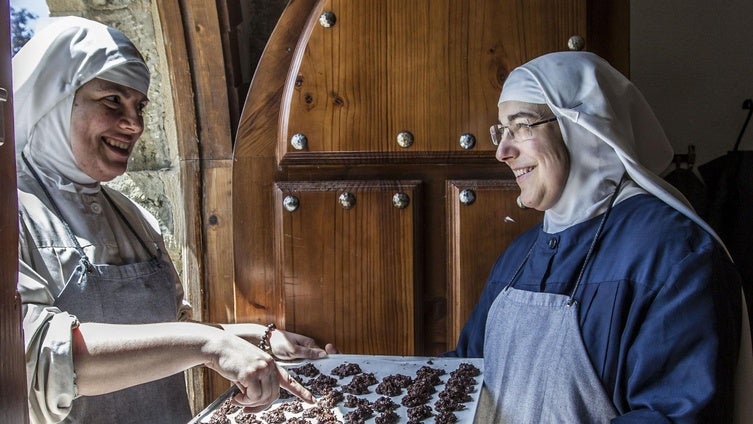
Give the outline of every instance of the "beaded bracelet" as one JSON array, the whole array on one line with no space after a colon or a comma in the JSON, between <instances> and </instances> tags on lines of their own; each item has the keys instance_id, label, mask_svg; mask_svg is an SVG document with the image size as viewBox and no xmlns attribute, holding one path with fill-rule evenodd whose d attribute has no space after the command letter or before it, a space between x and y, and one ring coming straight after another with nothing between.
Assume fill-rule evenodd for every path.
<instances>
[{"instance_id":1,"label":"beaded bracelet","mask_svg":"<svg viewBox=\"0 0 753 424\"><path fill-rule=\"evenodd\" d=\"M266 352L271 354L271 347L270 340L271 334L276 328L275 323L268 324L264 333L259 343L258 347L262 350Z\"/></svg>"}]
</instances>

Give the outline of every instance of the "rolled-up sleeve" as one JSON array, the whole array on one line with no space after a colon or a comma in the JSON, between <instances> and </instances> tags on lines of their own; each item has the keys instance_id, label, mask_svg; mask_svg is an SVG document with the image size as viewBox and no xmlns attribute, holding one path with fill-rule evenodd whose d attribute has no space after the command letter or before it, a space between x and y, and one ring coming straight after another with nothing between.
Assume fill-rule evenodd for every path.
<instances>
[{"instance_id":1,"label":"rolled-up sleeve","mask_svg":"<svg viewBox=\"0 0 753 424\"><path fill-rule=\"evenodd\" d=\"M23 308L23 328L24 332L28 395L31 423L59 422L69 414L76 391L72 349L72 329L78 326L77 318L52 306L54 299L43 279L22 261L19 261L19 281L18 288Z\"/></svg>"}]
</instances>

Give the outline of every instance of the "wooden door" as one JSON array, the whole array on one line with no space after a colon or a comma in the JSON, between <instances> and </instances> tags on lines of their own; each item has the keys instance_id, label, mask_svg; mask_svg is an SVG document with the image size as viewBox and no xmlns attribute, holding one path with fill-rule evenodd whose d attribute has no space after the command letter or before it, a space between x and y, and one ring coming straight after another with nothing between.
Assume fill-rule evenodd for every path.
<instances>
[{"instance_id":1,"label":"wooden door","mask_svg":"<svg viewBox=\"0 0 753 424\"><path fill-rule=\"evenodd\" d=\"M542 213L516 207L517 187L509 169L495 160L488 127L497 120L497 101L503 81L512 68L544 53L568 49L568 42L585 41L586 50L594 30L589 22L613 22L612 17L599 20L589 15L590 1L436 0L299 0L289 2L261 58L242 113L233 158L233 211L235 278L234 311L236 321L271 322L315 338L319 343L334 342L344 353L433 355L453 348L460 329L474 305L493 262L515 236L539 222ZM621 41L599 40L598 46L619 46ZM352 195L353 204L340 201L344 194ZM623 57L611 51L598 53L608 57Z\"/></svg>"},{"instance_id":2,"label":"wooden door","mask_svg":"<svg viewBox=\"0 0 753 424\"><path fill-rule=\"evenodd\" d=\"M17 291L18 265L18 222L12 101L10 27L8 2L0 1L0 66L0 202L3 206L0 212L0 238L3 248L3 255L0 255L0 340L0 382L0 423L28 423L28 414L23 337L21 323L21 302Z\"/></svg>"}]
</instances>

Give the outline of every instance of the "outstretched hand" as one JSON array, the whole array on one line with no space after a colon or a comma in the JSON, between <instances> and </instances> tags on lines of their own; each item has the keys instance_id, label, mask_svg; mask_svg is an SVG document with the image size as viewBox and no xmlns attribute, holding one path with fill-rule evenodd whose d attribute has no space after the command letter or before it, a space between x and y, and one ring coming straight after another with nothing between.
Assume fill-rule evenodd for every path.
<instances>
[{"instance_id":1,"label":"outstretched hand","mask_svg":"<svg viewBox=\"0 0 753 424\"><path fill-rule=\"evenodd\" d=\"M224 332L224 335L207 344L204 348L209 360L204 364L234 383L241 391L233 397L233 403L243 407L246 412L257 412L265 409L279 398L281 387L309 403L314 403L313 395L305 388L291 377L288 372L278 365L272 357L252 344L240 338Z\"/></svg>"},{"instance_id":2,"label":"outstretched hand","mask_svg":"<svg viewBox=\"0 0 753 424\"><path fill-rule=\"evenodd\" d=\"M279 366L276 366L277 370L277 379L279 383L279 387L285 389L289 392L307 403L314 403L315 401L313 394L292 377L286 370ZM265 410L276 398L269 403L263 404L258 404L255 406L245 406L256 402L252 399L250 399L248 389L244 390L241 386L237 384L241 392L234 396L233 403L243 407L243 413L255 413Z\"/></svg>"},{"instance_id":3,"label":"outstretched hand","mask_svg":"<svg viewBox=\"0 0 753 424\"><path fill-rule=\"evenodd\" d=\"M332 344L327 344L323 349L317 345L314 339L303 335L278 329L276 329L270 333L269 344L271 348L271 352L276 358L284 360L307 359L317 359L325 357L329 354L335 354L340 353L336 347ZM265 327L258 324L240 323L222 324L220 327L229 333L242 338L257 345L259 339L265 331Z\"/></svg>"},{"instance_id":4,"label":"outstretched hand","mask_svg":"<svg viewBox=\"0 0 753 424\"><path fill-rule=\"evenodd\" d=\"M272 353L275 357L285 360L302 359L316 359L325 357L329 354L337 354L339 352L333 344L327 344L324 349L320 348L312 338L295 333L279 330L271 332L270 342Z\"/></svg>"}]
</instances>

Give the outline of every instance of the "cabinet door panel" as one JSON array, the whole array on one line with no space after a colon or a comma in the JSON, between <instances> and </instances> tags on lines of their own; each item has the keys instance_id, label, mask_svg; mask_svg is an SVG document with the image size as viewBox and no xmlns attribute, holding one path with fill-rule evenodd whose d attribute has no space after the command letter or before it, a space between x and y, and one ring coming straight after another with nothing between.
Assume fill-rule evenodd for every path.
<instances>
[{"instance_id":1,"label":"cabinet door panel","mask_svg":"<svg viewBox=\"0 0 753 424\"><path fill-rule=\"evenodd\" d=\"M516 236L542 221L543 213L532 209L522 210L515 203L520 190L513 180L469 180L467 181L449 181L447 185L448 237L449 242L448 291L449 317L448 342L453 347L483 288L492 266L498 257Z\"/></svg>"},{"instance_id":2,"label":"cabinet door panel","mask_svg":"<svg viewBox=\"0 0 753 424\"><path fill-rule=\"evenodd\" d=\"M416 247L418 182L357 182L339 181L335 182L281 182L276 184L276 224L278 263L278 286L281 292L285 328L316 338L321 343L333 341L343 352L369 354L415 355L417 292L419 286ZM403 193L408 202L396 207L393 203L393 196ZM292 196L297 200L297 208L292 211L285 208ZM349 207L344 207L340 199L349 194Z\"/></svg>"}]
</instances>

